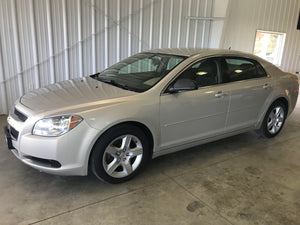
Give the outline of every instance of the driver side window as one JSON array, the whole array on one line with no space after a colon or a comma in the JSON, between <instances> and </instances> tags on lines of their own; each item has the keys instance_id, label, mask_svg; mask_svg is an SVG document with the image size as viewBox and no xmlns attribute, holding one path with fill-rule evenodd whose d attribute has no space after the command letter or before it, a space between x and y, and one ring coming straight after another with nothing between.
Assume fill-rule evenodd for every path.
<instances>
[{"instance_id":1,"label":"driver side window","mask_svg":"<svg viewBox=\"0 0 300 225\"><path fill-rule=\"evenodd\" d=\"M179 79L190 79L194 81L198 87L210 86L213 85L218 84L218 70L217 65L215 61L215 59L206 59L198 62L197 62L185 70L178 78Z\"/></svg>"}]
</instances>

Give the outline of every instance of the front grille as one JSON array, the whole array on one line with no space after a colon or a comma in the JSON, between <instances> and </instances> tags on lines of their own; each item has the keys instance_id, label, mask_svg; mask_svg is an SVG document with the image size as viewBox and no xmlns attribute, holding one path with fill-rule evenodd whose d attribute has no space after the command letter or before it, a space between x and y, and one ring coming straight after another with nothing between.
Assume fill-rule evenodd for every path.
<instances>
[{"instance_id":1,"label":"front grille","mask_svg":"<svg viewBox=\"0 0 300 225\"><path fill-rule=\"evenodd\" d=\"M26 121L28 117L15 108L14 111L14 113L18 118L20 120L23 122L25 122Z\"/></svg>"},{"instance_id":2,"label":"front grille","mask_svg":"<svg viewBox=\"0 0 300 225\"><path fill-rule=\"evenodd\" d=\"M12 137L16 140L18 139L19 132L12 127L10 125L10 133Z\"/></svg>"}]
</instances>

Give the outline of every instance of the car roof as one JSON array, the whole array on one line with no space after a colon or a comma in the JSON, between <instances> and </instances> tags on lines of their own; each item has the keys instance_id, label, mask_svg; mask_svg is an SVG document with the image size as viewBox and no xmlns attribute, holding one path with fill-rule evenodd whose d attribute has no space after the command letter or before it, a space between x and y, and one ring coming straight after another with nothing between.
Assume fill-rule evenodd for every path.
<instances>
[{"instance_id":1,"label":"car roof","mask_svg":"<svg viewBox=\"0 0 300 225\"><path fill-rule=\"evenodd\" d=\"M196 48L163 48L159 49L155 49L146 51L143 52L153 53L170 54L175 55L179 55L189 57L197 55L205 56L218 55L232 55L244 57L256 58L255 56L251 54L238 51L229 50L223 49L214 49Z\"/></svg>"}]
</instances>

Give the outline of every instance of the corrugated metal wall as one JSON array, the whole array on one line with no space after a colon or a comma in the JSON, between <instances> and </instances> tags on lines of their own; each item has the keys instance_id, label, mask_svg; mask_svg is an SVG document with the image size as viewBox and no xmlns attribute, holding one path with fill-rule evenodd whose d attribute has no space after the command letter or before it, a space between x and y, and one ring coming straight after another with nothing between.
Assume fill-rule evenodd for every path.
<instances>
[{"instance_id":1,"label":"corrugated metal wall","mask_svg":"<svg viewBox=\"0 0 300 225\"><path fill-rule=\"evenodd\" d=\"M212 20L188 20L186 16L203 17L212 17L213 7L213 0L84 0L0 0L0 114L6 113L18 97L32 89L41 87L51 83L91 74L101 70L123 58L143 50L165 47L208 47Z\"/></svg>"},{"instance_id":2,"label":"corrugated metal wall","mask_svg":"<svg viewBox=\"0 0 300 225\"><path fill-rule=\"evenodd\" d=\"M296 30L300 9L300 0L231 0L229 7L227 19L225 23L223 37L223 41L221 41L221 45L223 48L227 48L231 46L232 49L253 53L256 30L261 30L281 32L286 33L286 38L282 60L280 68L286 71L293 73L300 70L300 30Z\"/></svg>"}]
</instances>

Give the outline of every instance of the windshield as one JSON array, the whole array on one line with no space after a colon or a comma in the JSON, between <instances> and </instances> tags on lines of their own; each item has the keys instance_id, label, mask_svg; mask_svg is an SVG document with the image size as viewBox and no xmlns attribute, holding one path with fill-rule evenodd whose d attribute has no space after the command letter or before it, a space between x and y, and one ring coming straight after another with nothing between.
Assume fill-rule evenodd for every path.
<instances>
[{"instance_id":1,"label":"windshield","mask_svg":"<svg viewBox=\"0 0 300 225\"><path fill-rule=\"evenodd\" d=\"M143 92L151 88L157 83L173 69L181 62L187 57L182 56L162 54L152 53L139 53L123 60L117 63L112 66L101 72L91 76L93 78L100 81L125 89L137 92Z\"/></svg>"}]
</instances>

